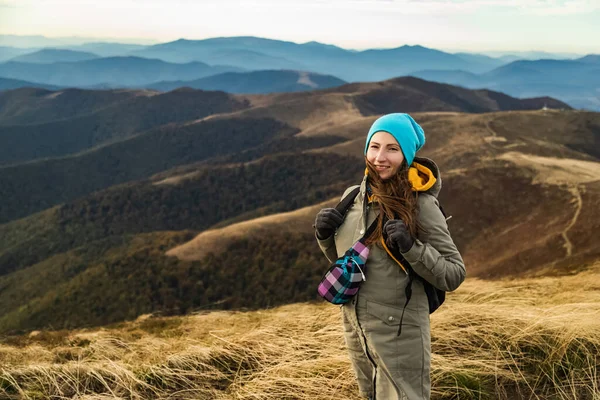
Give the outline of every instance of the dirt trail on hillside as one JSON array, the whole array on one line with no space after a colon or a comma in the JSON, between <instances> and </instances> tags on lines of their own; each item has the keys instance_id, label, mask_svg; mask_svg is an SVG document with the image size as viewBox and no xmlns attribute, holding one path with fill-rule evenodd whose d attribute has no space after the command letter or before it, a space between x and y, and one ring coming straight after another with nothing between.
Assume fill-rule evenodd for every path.
<instances>
[{"instance_id":1,"label":"dirt trail on hillside","mask_svg":"<svg viewBox=\"0 0 600 400\"><path fill-rule=\"evenodd\" d=\"M579 187L576 185L574 185L569 188L569 191L574 195L576 202L576 209L573 218L561 234L565 241L564 246L566 250L566 257L570 257L573 252L573 247L572 243L569 239L568 235L568 231L575 225L579 216L581 212L583 201L582 203L582 199Z\"/></svg>"}]
</instances>

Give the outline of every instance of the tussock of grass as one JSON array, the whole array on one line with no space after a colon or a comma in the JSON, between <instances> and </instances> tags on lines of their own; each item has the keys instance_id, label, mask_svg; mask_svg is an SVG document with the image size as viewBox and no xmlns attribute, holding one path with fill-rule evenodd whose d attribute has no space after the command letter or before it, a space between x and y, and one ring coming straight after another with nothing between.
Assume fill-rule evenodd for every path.
<instances>
[{"instance_id":1,"label":"tussock of grass","mask_svg":"<svg viewBox=\"0 0 600 400\"><path fill-rule=\"evenodd\" d=\"M71 331L58 340L49 333L38 333L0 346L0 398L147 399L153 398L192 399L358 399L356 386L343 341L338 308L327 304L296 304L263 311L243 313L219 312L172 318L143 318L108 329ZM432 316L432 397L438 399L600 399L598 367L600 344L600 273L586 272L575 276L502 282L467 281L457 292L449 295L446 305Z\"/></svg>"}]
</instances>

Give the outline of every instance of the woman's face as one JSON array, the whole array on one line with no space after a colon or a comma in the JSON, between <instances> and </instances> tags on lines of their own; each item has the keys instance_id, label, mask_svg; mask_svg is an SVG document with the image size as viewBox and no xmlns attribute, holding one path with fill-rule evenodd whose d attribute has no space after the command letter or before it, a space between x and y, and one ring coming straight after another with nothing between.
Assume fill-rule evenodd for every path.
<instances>
[{"instance_id":1,"label":"woman's face","mask_svg":"<svg viewBox=\"0 0 600 400\"><path fill-rule=\"evenodd\" d=\"M375 166L375 168L382 180L388 179L396 174L404 159L404 156L399 144L393 136L387 132L379 131L373 135L368 147L366 156L368 161Z\"/></svg>"}]
</instances>

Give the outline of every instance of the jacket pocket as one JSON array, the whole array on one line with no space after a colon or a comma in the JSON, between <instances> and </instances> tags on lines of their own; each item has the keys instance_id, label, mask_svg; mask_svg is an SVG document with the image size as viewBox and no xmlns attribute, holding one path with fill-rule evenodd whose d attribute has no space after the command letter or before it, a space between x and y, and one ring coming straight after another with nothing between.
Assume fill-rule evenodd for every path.
<instances>
[{"instance_id":1,"label":"jacket pocket","mask_svg":"<svg viewBox=\"0 0 600 400\"><path fill-rule=\"evenodd\" d=\"M403 309L401 308L390 306L371 301L367 301L367 313L372 316L377 318L387 325L398 327L402 318L402 325L420 326L414 314L417 311L412 311L407 307L403 314Z\"/></svg>"},{"instance_id":2,"label":"jacket pocket","mask_svg":"<svg viewBox=\"0 0 600 400\"><path fill-rule=\"evenodd\" d=\"M422 332L422 328L418 322L418 313L407 309L402 317L402 308L393 307L378 303L367 301L367 310L366 333L378 357L392 374L402 370L422 370L424 362L424 352ZM402 318L402 332L398 337L398 329Z\"/></svg>"}]
</instances>

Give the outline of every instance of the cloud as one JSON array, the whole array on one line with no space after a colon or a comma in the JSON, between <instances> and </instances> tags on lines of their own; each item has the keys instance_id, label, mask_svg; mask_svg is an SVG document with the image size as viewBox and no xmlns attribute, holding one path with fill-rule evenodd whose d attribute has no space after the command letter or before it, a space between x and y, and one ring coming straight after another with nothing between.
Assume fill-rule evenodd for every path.
<instances>
[{"instance_id":1,"label":"cloud","mask_svg":"<svg viewBox=\"0 0 600 400\"><path fill-rule=\"evenodd\" d=\"M113 8L117 9L134 7L171 8L215 9L232 7L251 8L285 9L289 8L302 9L317 9L322 8L381 12L390 11L411 14L428 15L476 13L496 10L509 11L527 15L566 15L585 14L596 11L600 11L600 0L594 0L302 0L203 0L199 2L195 0L102 0L102 8ZM80 7L94 7L99 6L97 0L0 0L0 7L7 8L27 8L71 6Z\"/></svg>"},{"instance_id":2,"label":"cloud","mask_svg":"<svg viewBox=\"0 0 600 400\"><path fill-rule=\"evenodd\" d=\"M377 11L386 10L400 11L409 14L434 14L457 13L472 13L499 9L508 11L512 10L522 14L551 15L584 14L600 10L600 0L595 0L304 0L302 4L310 7L321 6L352 8ZM297 0L255 0L250 3L261 4L300 4ZM237 3L246 3L244 0Z\"/></svg>"},{"instance_id":3,"label":"cloud","mask_svg":"<svg viewBox=\"0 0 600 400\"><path fill-rule=\"evenodd\" d=\"M524 14L549 15L582 14L600 10L600 1L596 0L354 0L350 2L369 4L380 4L384 2L400 7L409 7L413 10L442 10L445 12L458 12L462 11L473 12L484 11L487 9L497 9L514 10Z\"/></svg>"},{"instance_id":4,"label":"cloud","mask_svg":"<svg viewBox=\"0 0 600 400\"><path fill-rule=\"evenodd\" d=\"M386 10L402 12L408 14L425 14L474 13L495 10L513 11L524 14L543 15L555 15L584 14L600 10L600 0L594 0L304 0L303 4L314 6L324 6L324 5L377 11ZM272 4L300 3L295 0L280 0ZM260 4L264 1L256 0L254 2ZM272 1L263 0L268 3Z\"/></svg>"},{"instance_id":5,"label":"cloud","mask_svg":"<svg viewBox=\"0 0 600 400\"><path fill-rule=\"evenodd\" d=\"M16 1L12 1L0 0L0 8L11 8L11 9L20 7L19 6L19 5Z\"/></svg>"}]
</instances>

